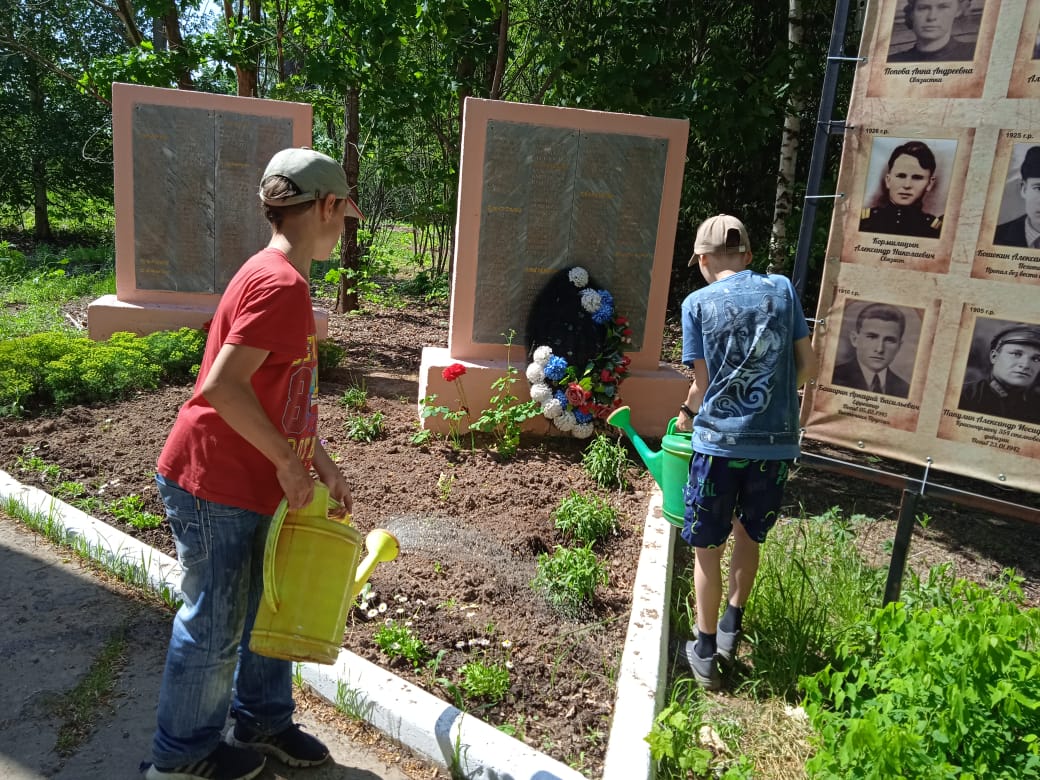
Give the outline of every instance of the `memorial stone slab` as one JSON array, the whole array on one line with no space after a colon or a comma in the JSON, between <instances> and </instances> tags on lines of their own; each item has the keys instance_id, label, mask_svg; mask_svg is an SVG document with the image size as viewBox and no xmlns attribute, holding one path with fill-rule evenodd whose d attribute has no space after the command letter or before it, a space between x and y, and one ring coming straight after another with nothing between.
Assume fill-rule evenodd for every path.
<instances>
[{"instance_id":1,"label":"memorial stone slab","mask_svg":"<svg viewBox=\"0 0 1040 780\"><path fill-rule=\"evenodd\" d=\"M467 391L472 408L479 409L491 392L476 386L482 372L489 383L507 372L507 363L523 368L526 319L532 302L547 280L559 269L581 265L614 296L617 312L629 318L633 330L632 373L621 389L626 401L633 406L634 423L653 436L667 424L667 417L658 422L660 400L681 391L687 380L659 363L688 129L687 121L474 99L465 104L448 349L425 349L420 374L420 398L431 392L450 398L453 391L439 376L442 366L459 361L468 366ZM437 419L427 418L425 424L436 427Z\"/></svg>"},{"instance_id":2,"label":"memorial stone slab","mask_svg":"<svg viewBox=\"0 0 1040 780\"><path fill-rule=\"evenodd\" d=\"M265 164L279 149L311 143L311 106L304 104L217 95L116 83L113 87L113 131L116 227L116 295L99 298L87 308L90 337L101 340L120 330L145 333L184 326L198 327L212 316L220 296L238 267L267 243L271 232L260 208L256 190ZM327 312L314 310L320 338L327 334Z\"/></svg>"}]
</instances>

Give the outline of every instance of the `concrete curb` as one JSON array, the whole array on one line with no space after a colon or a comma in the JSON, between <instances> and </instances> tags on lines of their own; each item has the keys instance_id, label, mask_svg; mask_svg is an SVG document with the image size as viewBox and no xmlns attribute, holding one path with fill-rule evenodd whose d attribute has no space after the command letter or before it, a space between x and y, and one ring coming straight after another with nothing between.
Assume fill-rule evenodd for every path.
<instances>
[{"instance_id":1,"label":"concrete curb","mask_svg":"<svg viewBox=\"0 0 1040 780\"><path fill-rule=\"evenodd\" d=\"M399 744L445 769L461 771L465 777L493 780L583 780L585 776L345 649L333 665L301 664L302 680L333 705L348 700L368 722ZM650 501L633 592L633 604L619 671L613 719L602 780L637 780L654 776L646 737L661 703L666 672L669 600L676 529L661 516L661 493L655 489ZM0 500L13 500L30 512L46 517L72 541L83 545L91 557L105 564L135 565L143 571L148 588L177 595L181 570L176 560L36 488L24 485L0 470Z\"/></svg>"}]
</instances>

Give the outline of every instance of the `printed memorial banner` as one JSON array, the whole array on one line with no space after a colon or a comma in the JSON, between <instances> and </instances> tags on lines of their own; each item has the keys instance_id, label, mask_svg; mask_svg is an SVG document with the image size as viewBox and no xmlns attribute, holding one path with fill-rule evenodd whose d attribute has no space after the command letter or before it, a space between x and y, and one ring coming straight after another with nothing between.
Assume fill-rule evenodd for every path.
<instances>
[{"instance_id":1,"label":"printed memorial banner","mask_svg":"<svg viewBox=\"0 0 1040 780\"><path fill-rule=\"evenodd\" d=\"M1040 131L1033 108L1040 93L1040 0L882 0L867 5L859 64L849 108L835 207L824 265L814 343L821 364L819 378L803 399L806 437L1040 493Z\"/></svg>"}]
</instances>

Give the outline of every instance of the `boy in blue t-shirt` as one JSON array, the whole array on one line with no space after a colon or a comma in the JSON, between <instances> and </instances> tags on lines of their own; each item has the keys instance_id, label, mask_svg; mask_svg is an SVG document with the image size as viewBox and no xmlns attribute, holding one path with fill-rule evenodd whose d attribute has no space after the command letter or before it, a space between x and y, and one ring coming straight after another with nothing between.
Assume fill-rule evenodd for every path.
<instances>
[{"instance_id":1,"label":"boy in blue t-shirt","mask_svg":"<svg viewBox=\"0 0 1040 780\"><path fill-rule=\"evenodd\" d=\"M694 370L694 379L678 416L677 429L693 432L689 482L684 489L686 509L682 539L695 548L695 589L698 641L686 641L682 654L699 684L713 691L722 685L717 659L732 661L741 634L743 611L758 571L760 546L777 519L789 466L799 453L799 418L797 388L816 376L817 365L802 307L788 277L758 273L748 268L752 257L745 227L735 216L717 215L699 226L690 265L696 262L709 285L690 294L682 303L683 363ZM734 535L727 609L720 622L718 616L722 595L721 556L731 531Z\"/></svg>"}]
</instances>

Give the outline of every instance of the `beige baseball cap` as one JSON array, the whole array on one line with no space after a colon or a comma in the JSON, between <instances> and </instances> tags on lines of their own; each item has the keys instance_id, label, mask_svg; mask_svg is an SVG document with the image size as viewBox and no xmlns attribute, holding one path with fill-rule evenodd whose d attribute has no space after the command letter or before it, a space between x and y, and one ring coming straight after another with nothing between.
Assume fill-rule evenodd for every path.
<instances>
[{"instance_id":1,"label":"beige baseball cap","mask_svg":"<svg viewBox=\"0 0 1040 780\"><path fill-rule=\"evenodd\" d=\"M699 255L713 255L742 254L750 250L750 244L745 226L739 219L730 215L721 214L704 220L698 228L695 241L694 254L690 259L689 266L697 265Z\"/></svg>"},{"instance_id":2,"label":"beige baseball cap","mask_svg":"<svg viewBox=\"0 0 1040 780\"><path fill-rule=\"evenodd\" d=\"M349 196L349 189L343 168L339 162L324 154L306 147L285 149L275 154L264 171L261 182L275 174L289 179L300 190L300 194L281 198L266 198L261 190L259 194L263 204L271 206L288 206L320 199L330 194L347 201L347 215L360 220L363 216L356 204Z\"/></svg>"}]
</instances>

